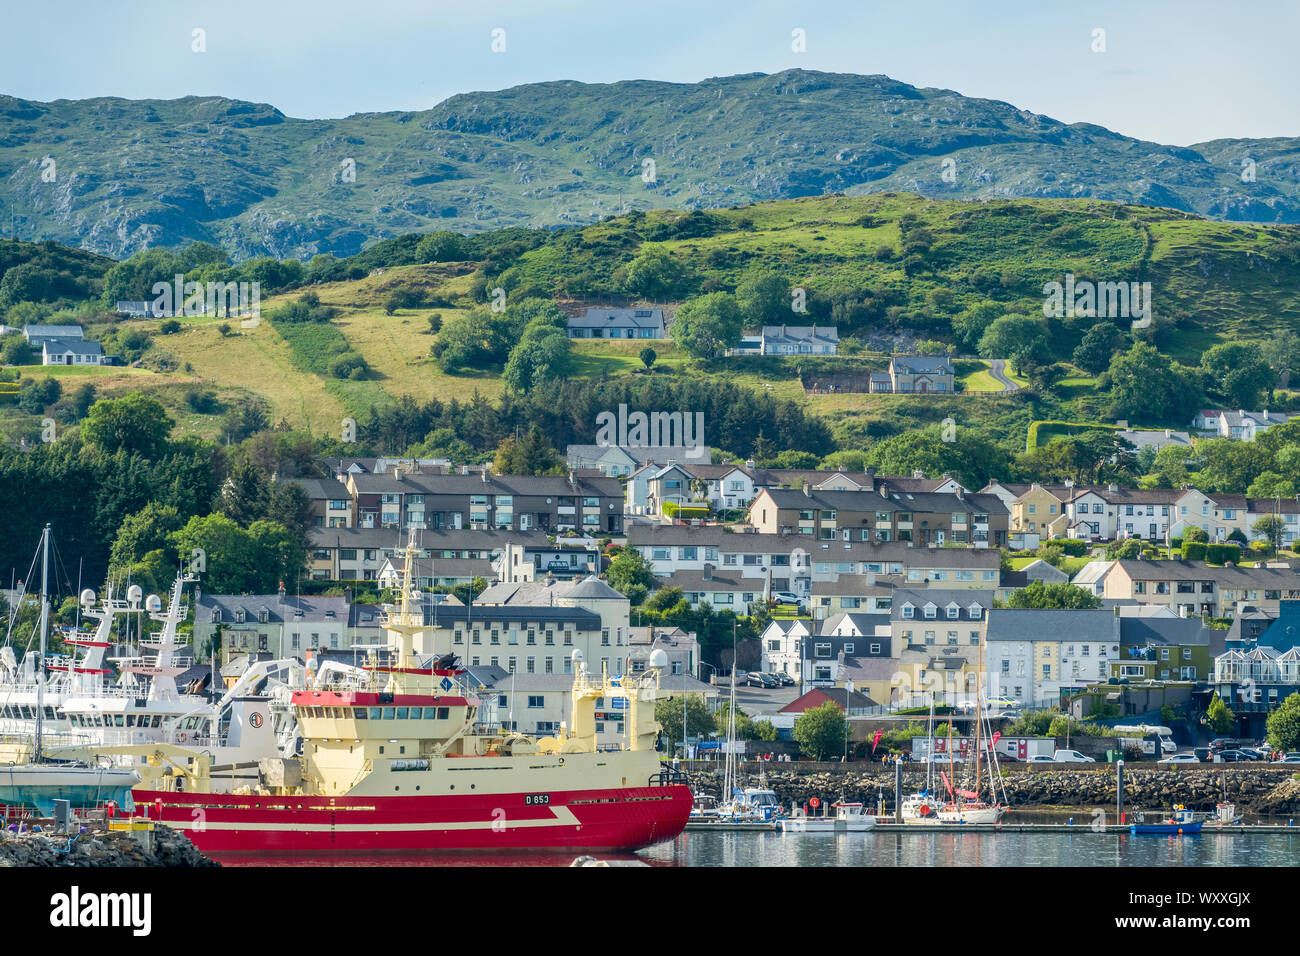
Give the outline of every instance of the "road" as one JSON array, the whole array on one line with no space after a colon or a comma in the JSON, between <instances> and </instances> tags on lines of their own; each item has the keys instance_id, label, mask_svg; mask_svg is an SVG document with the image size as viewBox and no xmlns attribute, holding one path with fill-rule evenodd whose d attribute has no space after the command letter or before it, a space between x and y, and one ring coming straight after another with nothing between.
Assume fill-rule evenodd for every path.
<instances>
[{"instance_id":1,"label":"road","mask_svg":"<svg viewBox=\"0 0 1300 956\"><path fill-rule=\"evenodd\" d=\"M1006 360L1000 359L992 359L990 362L990 374L997 382L1003 385L1002 393L1008 393L1020 390L1021 386L1010 380L1005 374Z\"/></svg>"}]
</instances>

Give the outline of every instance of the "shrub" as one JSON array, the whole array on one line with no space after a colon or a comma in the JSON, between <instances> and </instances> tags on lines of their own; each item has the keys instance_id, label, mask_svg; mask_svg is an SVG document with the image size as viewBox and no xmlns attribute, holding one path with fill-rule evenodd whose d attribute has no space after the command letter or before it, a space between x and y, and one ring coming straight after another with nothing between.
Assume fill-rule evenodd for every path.
<instances>
[{"instance_id":1,"label":"shrub","mask_svg":"<svg viewBox=\"0 0 1300 956\"><path fill-rule=\"evenodd\" d=\"M168 319L161 324L159 328L160 334L167 335L178 333L181 329L181 324L176 319Z\"/></svg>"},{"instance_id":2,"label":"shrub","mask_svg":"<svg viewBox=\"0 0 1300 956\"><path fill-rule=\"evenodd\" d=\"M1211 563L1218 564L1225 564L1230 561L1236 563L1240 560L1241 548L1235 544L1211 544L1206 547L1206 560Z\"/></svg>"},{"instance_id":3,"label":"shrub","mask_svg":"<svg viewBox=\"0 0 1300 956\"><path fill-rule=\"evenodd\" d=\"M1207 551L1207 545L1201 542L1184 541L1181 551L1183 560L1200 561L1205 560Z\"/></svg>"},{"instance_id":4,"label":"shrub","mask_svg":"<svg viewBox=\"0 0 1300 956\"><path fill-rule=\"evenodd\" d=\"M1181 549L1183 542L1183 537L1171 537L1169 540L1169 546L1171 550L1177 550Z\"/></svg>"}]
</instances>

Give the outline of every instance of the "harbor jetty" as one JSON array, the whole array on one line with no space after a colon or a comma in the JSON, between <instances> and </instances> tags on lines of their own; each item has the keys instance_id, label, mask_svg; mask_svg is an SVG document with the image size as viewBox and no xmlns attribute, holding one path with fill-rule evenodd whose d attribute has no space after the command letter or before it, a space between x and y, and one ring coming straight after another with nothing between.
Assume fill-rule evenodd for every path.
<instances>
[{"instance_id":1,"label":"harbor jetty","mask_svg":"<svg viewBox=\"0 0 1300 956\"><path fill-rule=\"evenodd\" d=\"M35 821L0 830L0 868L13 867L213 867L221 865L202 855L182 833L162 825L150 825L149 829L122 829L86 828L86 832L55 832L52 826Z\"/></svg>"},{"instance_id":2,"label":"harbor jetty","mask_svg":"<svg viewBox=\"0 0 1300 956\"><path fill-rule=\"evenodd\" d=\"M1229 800L1244 812L1277 815L1300 813L1300 777L1293 766L1222 764L1163 766L1135 762L1124 765L1125 805L1132 807L1168 807L1178 803L1199 811L1212 811L1217 803ZM892 805L895 777L892 764L794 762L781 764L746 761L740 767L737 786L770 788L785 805L806 803L811 797L845 799L873 805L880 794ZM1009 764L1003 767L1007 806L1015 808L1053 807L1078 808L1116 805L1116 765L1100 764L1042 766ZM722 770L698 762L688 770L694 790L715 793L722 784ZM924 787L925 769L923 764L903 764L904 793Z\"/></svg>"}]
</instances>

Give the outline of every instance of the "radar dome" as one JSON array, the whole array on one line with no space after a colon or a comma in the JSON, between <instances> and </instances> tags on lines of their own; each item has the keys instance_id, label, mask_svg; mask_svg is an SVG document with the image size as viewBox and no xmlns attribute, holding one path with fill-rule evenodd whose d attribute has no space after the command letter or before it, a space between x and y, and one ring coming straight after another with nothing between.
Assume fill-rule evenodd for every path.
<instances>
[{"instance_id":1,"label":"radar dome","mask_svg":"<svg viewBox=\"0 0 1300 956\"><path fill-rule=\"evenodd\" d=\"M150 594L145 601L145 607L150 613L161 611L161 600L159 596L155 594Z\"/></svg>"},{"instance_id":2,"label":"radar dome","mask_svg":"<svg viewBox=\"0 0 1300 956\"><path fill-rule=\"evenodd\" d=\"M81 592L80 597L81 604L89 606L94 604L96 597L94 590L87 588Z\"/></svg>"},{"instance_id":3,"label":"radar dome","mask_svg":"<svg viewBox=\"0 0 1300 956\"><path fill-rule=\"evenodd\" d=\"M661 669L667 666L668 660L666 652L661 648L656 648L651 653L649 657L649 668Z\"/></svg>"},{"instance_id":4,"label":"radar dome","mask_svg":"<svg viewBox=\"0 0 1300 956\"><path fill-rule=\"evenodd\" d=\"M139 604L143 597L143 592L141 586L132 584L128 589L127 594L128 603L134 604Z\"/></svg>"},{"instance_id":5,"label":"radar dome","mask_svg":"<svg viewBox=\"0 0 1300 956\"><path fill-rule=\"evenodd\" d=\"M581 650L582 649L575 648L571 655L571 660L576 664L580 662L585 658Z\"/></svg>"}]
</instances>

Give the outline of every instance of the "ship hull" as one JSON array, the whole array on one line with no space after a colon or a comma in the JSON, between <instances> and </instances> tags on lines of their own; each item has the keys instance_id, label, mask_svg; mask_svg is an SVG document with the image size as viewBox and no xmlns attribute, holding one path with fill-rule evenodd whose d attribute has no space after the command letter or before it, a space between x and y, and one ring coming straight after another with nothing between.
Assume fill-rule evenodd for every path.
<instances>
[{"instance_id":1,"label":"ship hull","mask_svg":"<svg viewBox=\"0 0 1300 956\"><path fill-rule=\"evenodd\" d=\"M539 804L534 794L437 795L402 797L376 796L275 796L183 793L136 789L136 806L155 820L160 802L162 822L185 833L201 852L221 854L300 854L414 851L587 850L630 851L675 838L684 829L694 798L685 784L647 787L551 792Z\"/></svg>"}]
</instances>

